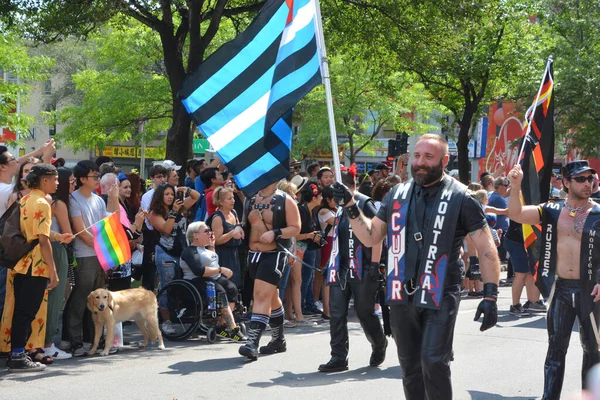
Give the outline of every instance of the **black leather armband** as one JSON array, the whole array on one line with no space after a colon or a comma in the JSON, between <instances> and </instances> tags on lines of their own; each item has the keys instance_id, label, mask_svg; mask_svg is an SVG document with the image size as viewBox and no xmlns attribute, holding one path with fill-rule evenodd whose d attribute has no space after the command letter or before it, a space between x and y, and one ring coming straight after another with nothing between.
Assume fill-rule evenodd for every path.
<instances>
[{"instance_id":1,"label":"black leather armband","mask_svg":"<svg viewBox=\"0 0 600 400\"><path fill-rule=\"evenodd\" d=\"M275 235L275 240L278 240L282 238L282 233L281 229L277 228L278 229L273 229L273 231Z\"/></svg>"},{"instance_id":2,"label":"black leather armband","mask_svg":"<svg viewBox=\"0 0 600 400\"><path fill-rule=\"evenodd\" d=\"M483 292L484 298L492 298L497 301L498 291L498 285L494 283L485 283L484 285Z\"/></svg>"},{"instance_id":3,"label":"black leather armband","mask_svg":"<svg viewBox=\"0 0 600 400\"><path fill-rule=\"evenodd\" d=\"M360 210L356 203L344 209L347 211L349 219L354 219L358 218L360 214Z\"/></svg>"}]
</instances>

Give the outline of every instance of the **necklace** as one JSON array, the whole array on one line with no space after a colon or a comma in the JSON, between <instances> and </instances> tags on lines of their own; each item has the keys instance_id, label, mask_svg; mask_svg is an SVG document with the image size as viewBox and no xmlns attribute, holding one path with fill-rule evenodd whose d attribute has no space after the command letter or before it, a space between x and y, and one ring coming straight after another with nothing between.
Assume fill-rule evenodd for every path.
<instances>
[{"instance_id":1,"label":"necklace","mask_svg":"<svg viewBox=\"0 0 600 400\"><path fill-rule=\"evenodd\" d=\"M573 208L566 200L565 203L565 207L568 211L569 209L569 214L571 217L575 217L579 211L585 208L591 203L591 199L588 199L588 202L581 206L576 208Z\"/></svg>"}]
</instances>

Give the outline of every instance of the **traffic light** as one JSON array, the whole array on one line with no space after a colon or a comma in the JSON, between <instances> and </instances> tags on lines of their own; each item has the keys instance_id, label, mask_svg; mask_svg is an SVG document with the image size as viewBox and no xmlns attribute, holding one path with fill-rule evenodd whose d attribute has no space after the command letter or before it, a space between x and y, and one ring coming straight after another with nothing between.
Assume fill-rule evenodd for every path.
<instances>
[{"instance_id":1,"label":"traffic light","mask_svg":"<svg viewBox=\"0 0 600 400\"><path fill-rule=\"evenodd\" d=\"M388 142L388 153L387 157L392 159L398 155L398 141L393 139L390 139Z\"/></svg>"},{"instance_id":2,"label":"traffic light","mask_svg":"<svg viewBox=\"0 0 600 400\"><path fill-rule=\"evenodd\" d=\"M396 156L400 156L404 154L408 151L408 139L409 135L407 133L403 132L401 133L396 133L396 149L397 151Z\"/></svg>"}]
</instances>

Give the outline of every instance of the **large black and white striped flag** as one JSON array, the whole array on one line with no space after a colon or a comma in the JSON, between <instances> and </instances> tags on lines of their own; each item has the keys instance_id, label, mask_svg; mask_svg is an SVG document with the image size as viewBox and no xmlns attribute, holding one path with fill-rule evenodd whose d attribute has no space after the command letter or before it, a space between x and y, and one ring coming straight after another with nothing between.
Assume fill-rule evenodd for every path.
<instances>
[{"instance_id":1,"label":"large black and white striped flag","mask_svg":"<svg viewBox=\"0 0 600 400\"><path fill-rule=\"evenodd\" d=\"M213 53L185 82L179 96L190 115L235 178L237 185L248 196L252 196L260 189L288 175L292 132L291 123L292 107L313 88L321 82L321 68L315 0L269 0L245 31Z\"/></svg>"}]
</instances>

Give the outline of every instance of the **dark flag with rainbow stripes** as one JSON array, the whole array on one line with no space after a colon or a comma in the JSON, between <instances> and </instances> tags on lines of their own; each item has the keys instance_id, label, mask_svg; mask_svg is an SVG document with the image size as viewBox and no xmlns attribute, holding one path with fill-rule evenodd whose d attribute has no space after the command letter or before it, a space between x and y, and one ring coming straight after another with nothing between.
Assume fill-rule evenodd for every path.
<instances>
[{"instance_id":1,"label":"dark flag with rainbow stripes","mask_svg":"<svg viewBox=\"0 0 600 400\"><path fill-rule=\"evenodd\" d=\"M550 184L554 155L554 100L553 91L554 87L552 61L550 58L545 71L540 89L536 96L533 104L526 112L522 138L520 164L523 170L522 193L522 202L527 205L536 205L548 201L550 190ZM542 228L538 225L531 225L523 224L523 234L530 267L534 274L534 279L542 294L547 298L552 287L554 274L551 274L552 279L546 279L538 273L541 243L539 239Z\"/></svg>"},{"instance_id":2,"label":"dark flag with rainbow stripes","mask_svg":"<svg viewBox=\"0 0 600 400\"><path fill-rule=\"evenodd\" d=\"M315 0L268 0L257 16L247 29L230 42L225 44L203 62L199 68L184 82L179 97L196 124L233 175L239 188L248 196L253 196L258 190L289 175L289 161L292 135L291 110L312 88L321 83L321 64L317 18L317 5Z\"/></svg>"}]
</instances>

